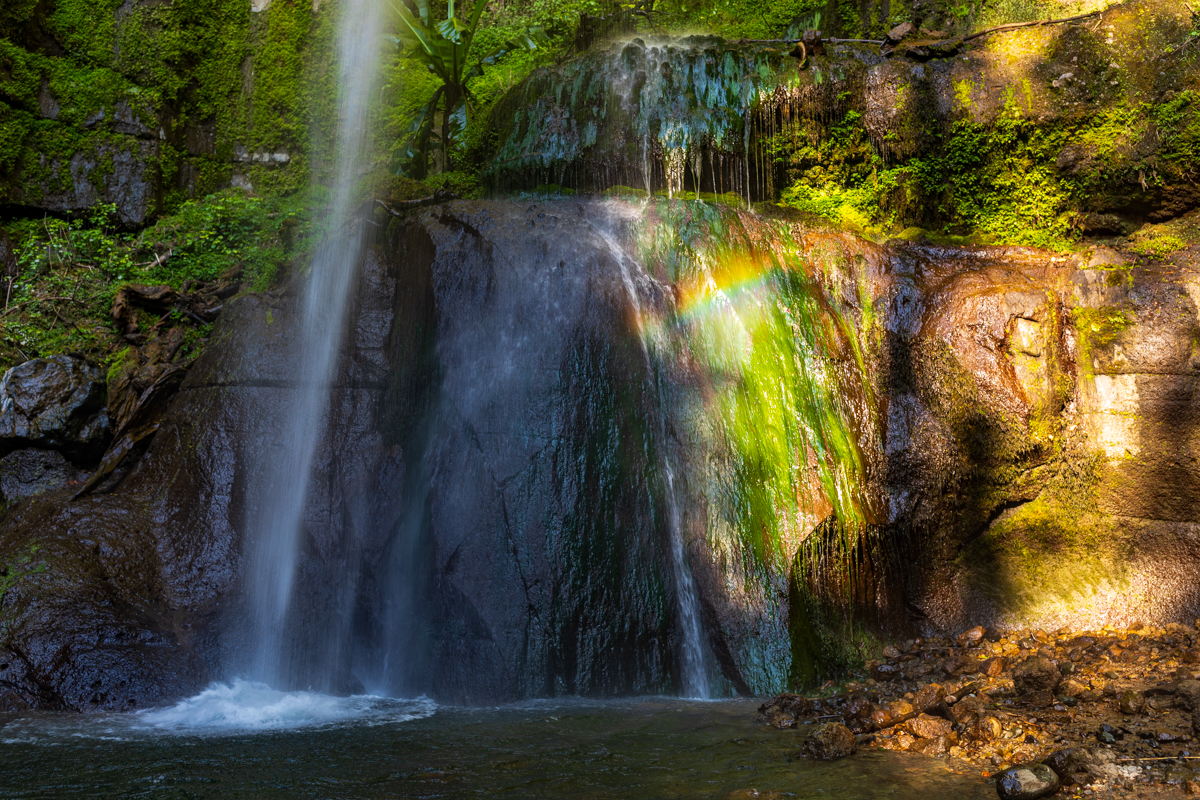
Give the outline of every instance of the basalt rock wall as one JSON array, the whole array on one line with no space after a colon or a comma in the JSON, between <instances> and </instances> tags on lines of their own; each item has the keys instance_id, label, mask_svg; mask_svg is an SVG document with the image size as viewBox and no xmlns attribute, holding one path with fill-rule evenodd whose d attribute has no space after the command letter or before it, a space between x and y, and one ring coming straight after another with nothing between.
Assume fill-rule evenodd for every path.
<instances>
[{"instance_id":1,"label":"basalt rock wall","mask_svg":"<svg viewBox=\"0 0 1200 800\"><path fill-rule=\"evenodd\" d=\"M879 246L796 219L686 202L492 202L445 203L379 231L364 258L304 516L304 546L291 625L297 650L336 654L321 664L331 689L357 691L388 676L406 690L469 703L537 696L675 691L680 685L680 601L670 545L677 529L696 586L712 683L720 691L767 692L847 666L864 631L956 630L959 626L1193 620L1200 612L1194 586L1196 516L1190 472L1197 311L1184 253L1150 268L1022 250ZM16 503L0 524L4 572L0 605L0 688L7 708L128 709L167 701L241 672L248 647L240 589L257 466L269 457L295 378L293 296L248 294L228 304L206 354L195 364L146 447L96 490L73 499L77 484Z\"/></svg>"},{"instance_id":2,"label":"basalt rock wall","mask_svg":"<svg viewBox=\"0 0 1200 800\"><path fill-rule=\"evenodd\" d=\"M575 208L553 212L502 203L443 207L377 238L364 262L304 516L305 550L296 591L295 647L346 635L333 688L354 692L379 675L387 651L396 682L451 700L478 702L527 696L668 691L673 682L671 589L663 556L664 519L650 363L626 325L638 303L662 303L661 289L643 280L628 285L612 249ZM193 367L145 452L110 491L72 499L73 486L27 500L4 518L2 547L10 575L3 600L3 690L8 707L133 708L168 700L240 671L247 649L239 591L246 524L255 501L250 472L272 455L275 430L297 373L289 347L295 324L292 296L255 295L230 303L205 354ZM412 611L402 619L393 610L404 601Z\"/></svg>"}]
</instances>

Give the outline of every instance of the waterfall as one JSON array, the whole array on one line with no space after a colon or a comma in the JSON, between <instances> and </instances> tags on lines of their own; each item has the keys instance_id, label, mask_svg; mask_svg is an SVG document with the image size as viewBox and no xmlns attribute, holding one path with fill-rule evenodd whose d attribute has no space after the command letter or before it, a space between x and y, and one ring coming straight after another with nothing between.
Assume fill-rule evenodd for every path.
<instances>
[{"instance_id":1,"label":"waterfall","mask_svg":"<svg viewBox=\"0 0 1200 800\"><path fill-rule=\"evenodd\" d=\"M354 184L368 160L369 108L375 82L382 20L379 0L346 0L341 7L338 38L338 121L333 192L326 233L312 260L308 282L301 292L295 348L296 382L290 402L282 410L280 444L259 469L259 503L249 512L245 579L250 617L251 676L283 689L310 677L296 673L288 653L288 616L297 575L298 556L305 544L303 518L316 449L324 429L348 305L363 243L360 225L353 224Z\"/></svg>"}]
</instances>

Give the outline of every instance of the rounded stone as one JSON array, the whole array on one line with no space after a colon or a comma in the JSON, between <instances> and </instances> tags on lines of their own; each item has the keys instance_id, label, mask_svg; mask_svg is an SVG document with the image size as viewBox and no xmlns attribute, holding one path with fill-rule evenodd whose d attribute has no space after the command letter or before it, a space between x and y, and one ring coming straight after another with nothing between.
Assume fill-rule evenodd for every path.
<instances>
[{"instance_id":1,"label":"rounded stone","mask_svg":"<svg viewBox=\"0 0 1200 800\"><path fill-rule=\"evenodd\" d=\"M997 792L1001 800L1034 800L1051 795L1059 788L1060 782L1056 773L1046 764L1030 764L1012 767L996 775L996 784Z\"/></svg>"},{"instance_id":2,"label":"rounded stone","mask_svg":"<svg viewBox=\"0 0 1200 800\"><path fill-rule=\"evenodd\" d=\"M846 725L839 723L829 723L816 726L805 740L801 748L802 755L819 760L833 760L854 754L857 750L857 746L855 736Z\"/></svg>"},{"instance_id":3,"label":"rounded stone","mask_svg":"<svg viewBox=\"0 0 1200 800\"><path fill-rule=\"evenodd\" d=\"M26 447L36 447L65 451L68 455L97 456L103 452L110 432L105 407L105 376L103 370L81 358L65 355L46 358L33 359L8 370L0 381L0 449L5 452Z\"/></svg>"},{"instance_id":4,"label":"rounded stone","mask_svg":"<svg viewBox=\"0 0 1200 800\"><path fill-rule=\"evenodd\" d=\"M1145 697L1139 692L1131 690L1127 690L1120 696L1119 703L1119 709L1124 714L1135 714L1141 712L1145 705Z\"/></svg>"},{"instance_id":5,"label":"rounded stone","mask_svg":"<svg viewBox=\"0 0 1200 800\"><path fill-rule=\"evenodd\" d=\"M1013 670L1013 677L1014 685L1018 692L1022 694L1037 692L1053 692L1063 677L1055 664L1048 659L1039 656L1028 659Z\"/></svg>"}]
</instances>

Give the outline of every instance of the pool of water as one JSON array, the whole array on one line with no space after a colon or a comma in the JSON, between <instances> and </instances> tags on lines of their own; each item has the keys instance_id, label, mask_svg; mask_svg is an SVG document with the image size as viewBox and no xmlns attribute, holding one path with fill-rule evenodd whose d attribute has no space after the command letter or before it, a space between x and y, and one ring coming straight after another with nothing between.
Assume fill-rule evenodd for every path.
<instances>
[{"instance_id":1,"label":"pool of water","mask_svg":"<svg viewBox=\"0 0 1200 800\"><path fill-rule=\"evenodd\" d=\"M0 717L0 798L485 798L718 798L755 796L747 789L801 798L980 799L995 797L992 789L970 768L927 757L871 750L833 763L812 762L797 756L803 732L773 730L755 722L756 700L705 702L649 697L617 701L555 700L492 708L439 707L426 700L400 701L369 697L333 698L307 693L280 693L254 684L218 687L170 709L123 715L29 715Z\"/></svg>"}]
</instances>

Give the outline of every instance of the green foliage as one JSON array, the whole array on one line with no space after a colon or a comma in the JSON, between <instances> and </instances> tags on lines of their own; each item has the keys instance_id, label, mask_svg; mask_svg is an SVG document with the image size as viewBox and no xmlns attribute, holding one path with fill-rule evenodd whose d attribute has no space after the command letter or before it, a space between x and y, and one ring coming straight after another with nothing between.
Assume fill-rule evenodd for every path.
<instances>
[{"instance_id":1,"label":"green foliage","mask_svg":"<svg viewBox=\"0 0 1200 800\"><path fill-rule=\"evenodd\" d=\"M12 222L0 229L15 243L16 261L0 284L0 363L4 368L31 358L65 352L82 352L114 365L124 345L109 315L118 288L128 283L172 286L179 290L187 281L211 281L236 272L253 289L264 290L283 277L290 263L307 255L314 235L311 202L304 197L261 199L232 190L183 205L178 213L135 235L117 229L114 205L98 206L85 218L66 220L50 218ZM188 334L194 340L207 334L209 326L200 326ZM184 345L195 349L197 340Z\"/></svg>"},{"instance_id":2,"label":"green foliage","mask_svg":"<svg viewBox=\"0 0 1200 800\"><path fill-rule=\"evenodd\" d=\"M1177 180L1194 184L1200 172L1200 92L1186 89L1158 106L1148 106L1148 115L1153 121L1156 135L1160 137L1163 143L1161 158L1164 170Z\"/></svg>"},{"instance_id":3,"label":"green foliage","mask_svg":"<svg viewBox=\"0 0 1200 800\"><path fill-rule=\"evenodd\" d=\"M826 7L826 0L772 0L768 2L756 2L752 0L666 0L657 6L667 15L667 19L682 28L694 30L700 25L704 31L731 38L779 38L785 35L792 20L801 15L820 11Z\"/></svg>"},{"instance_id":4,"label":"green foliage","mask_svg":"<svg viewBox=\"0 0 1200 800\"><path fill-rule=\"evenodd\" d=\"M129 124L140 125L142 139L158 134L163 111L170 120L157 158L149 166L151 174L161 170L162 194L155 198L159 210L174 208L194 194L202 195L229 183L235 146L245 151L237 168L262 192L293 192L307 185L311 165L307 156L312 139L327 137L337 121L331 52L338 6L330 3L320 13L309 3L275 2L263 13L253 13L245 0L215 0L205 3L125 3L115 0L59 0L34 7L24 25L5 27L8 7L0 18L0 44L0 85L0 202L32 203L61 189L59 177L46 171L64 171L73 152L138 150L139 144L127 136ZM287 165L253 159L253 155L287 152ZM95 141L97 133L111 133L102 143ZM27 42L39 42L36 52Z\"/></svg>"},{"instance_id":5,"label":"green foliage","mask_svg":"<svg viewBox=\"0 0 1200 800\"><path fill-rule=\"evenodd\" d=\"M781 191L780 204L823 217L848 228L863 231L873 226L879 193L878 180L882 161L873 151L860 112L849 111L825 133L814 122L804 121L786 128L770 139L767 147L774 161L784 164L796 180Z\"/></svg>"},{"instance_id":6,"label":"green foliage","mask_svg":"<svg viewBox=\"0 0 1200 800\"><path fill-rule=\"evenodd\" d=\"M1068 137L1062 132L1027 120L1011 106L991 125L962 118L948 132L932 131L934 142L925 152L891 167L876 153L858 112L849 111L823 135L813 123L804 123L813 130L777 133L771 144L776 160L785 164L795 181L781 191L781 204L825 217L837 224L868 233L889 234L913 225L942 224L944 234L970 232L983 241L1067 248L1073 239L1070 190L1055 169L1054 158Z\"/></svg>"},{"instance_id":7,"label":"green foliage","mask_svg":"<svg viewBox=\"0 0 1200 800\"><path fill-rule=\"evenodd\" d=\"M456 18L454 0L449 0L446 19L435 24L427 0L416 0L417 16L402 4L392 4L401 23L401 36L394 40L398 47L402 46L438 80L432 96L414 118L407 131L411 138L403 157L403 170L412 177L425 177L430 153L436 143L441 150L444 171L453 168L452 146L466 127L476 102L468 81L483 76L483 65L493 65L513 50L533 51L549 42L543 29L535 27L519 31L500 48L470 64L472 44L488 0L477 0L466 19ZM434 136L439 108L441 112L440 136Z\"/></svg>"},{"instance_id":8,"label":"green foliage","mask_svg":"<svg viewBox=\"0 0 1200 800\"><path fill-rule=\"evenodd\" d=\"M1062 248L1068 246L1071 233L1070 217L1064 213L1070 208L1068 192L1061 186L1052 158L1064 142L1062 135L1025 120L1012 105L991 127L965 120L956 123L942 152L934 157L909 163L926 196L938 198L939 215L1000 242Z\"/></svg>"},{"instance_id":9,"label":"green foliage","mask_svg":"<svg viewBox=\"0 0 1200 800\"><path fill-rule=\"evenodd\" d=\"M289 198L262 199L232 189L198 201L188 201L172 216L161 221L141 237L141 243L159 243L168 246L172 256L161 266L151 266L144 277L154 282L177 284L189 279L207 281L214 280L238 268L254 290L261 291L273 284L281 269L308 243L297 239L306 236L311 222L301 200Z\"/></svg>"}]
</instances>

